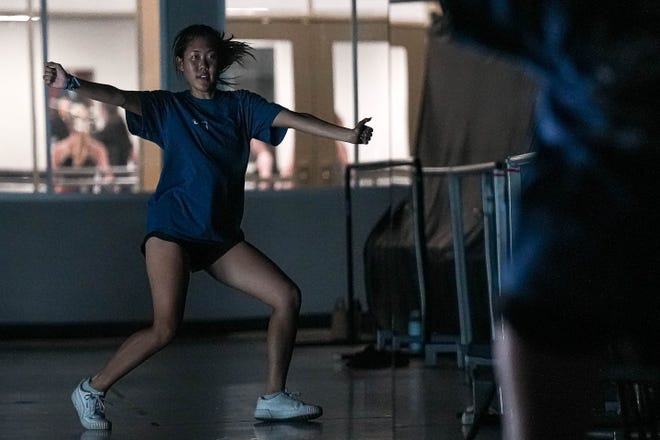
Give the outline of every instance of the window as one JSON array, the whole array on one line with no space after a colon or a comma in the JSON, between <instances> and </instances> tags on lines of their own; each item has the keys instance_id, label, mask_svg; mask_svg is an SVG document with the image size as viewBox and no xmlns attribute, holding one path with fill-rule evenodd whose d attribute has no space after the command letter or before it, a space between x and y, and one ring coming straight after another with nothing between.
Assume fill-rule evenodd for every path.
<instances>
[{"instance_id":1,"label":"window","mask_svg":"<svg viewBox=\"0 0 660 440\"><path fill-rule=\"evenodd\" d=\"M312 113L324 119L352 127L354 120L352 31L357 28L358 46L357 84L359 117L372 116L375 132L370 147L356 147L291 132L278 148L255 146L246 182L249 189L276 189L343 184L343 165L352 162L406 158L412 154L424 71L424 45L430 14L438 8L436 2L391 3L386 0L357 0L357 23L353 27L351 0L295 0L284 2L272 0L226 0L226 29L238 39L249 42L255 49L256 61L234 71L238 87L251 89L293 110ZM111 2L89 2L78 0L47 0L46 14L40 12L40 0L4 0L0 5L0 43L6 63L0 74L3 87L4 107L0 109L0 191L23 192L67 191L109 193L151 190L158 178L160 151L118 131L125 113L109 114L100 103L82 101L73 94L45 91L42 81L43 43L46 39L48 58L61 63L74 74L127 89L156 88L159 80L152 54L159 51L144 51L150 59L141 63L140 55L145 33L149 26L149 44L158 44L157 2L138 20L138 10L146 7L137 0L115 0ZM61 143L75 127L95 141L94 154L84 161L81 154L71 154L75 142ZM116 138L123 138L123 147L113 148ZM47 111L51 138L46 140ZM100 143L107 154L98 153Z\"/></svg>"},{"instance_id":2,"label":"window","mask_svg":"<svg viewBox=\"0 0 660 440\"><path fill-rule=\"evenodd\" d=\"M49 173L52 169L53 190L67 192L109 192L132 191L139 189L137 139L125 134L123 115L94 102L83 100L71 93L50 89L47 96L43 86L42 14L31 1L9 1L0 6L0 45L10 62L0 71L0 80L13 86L5 88L7 105L0 110L0 130L4 133L0 150L0 191L46 191ZM51 0L47 2L46 27L48 58L59 62L70 72L83 78L110 83L126 89L138 89L138 43L136 17L136 0L125 0L110 2L82 2L71 0ZM46 100L52 137L46 140Z\"/></svg>"},{"instance_id":3,"label":"window","mask_svg":"<svg viewBox=\"0 0 660 440\"><path fill-rule=\"evenodd\" d=\"M303 134L288 135L292 149L276 147L274 152L287 151L287 162L277 159L279 172L283 163L290 163L291 174L287 184L292 187L343 185L343 165L355 161L374 161L409 158L412 154L424 71L425 39L432 12L438 9L436 2L408 2L396 6L385 0L357 0L357 61L358 119L371 116L374 136L369 147L351 145L314 138ZM227 0L227 28L237 39L255 41L286 38L291 48L292 104L288 107L297 111L312 113L324 119L348 126L354 125L353 39L352 4L350 0L307 0L280 2L265 0ZM277 62L273 67L276 75L282 67ZM250 188L259 188L256 184L248 182ZM264 184L264 188L279 187Z\"/></svg>"}]
</instances>

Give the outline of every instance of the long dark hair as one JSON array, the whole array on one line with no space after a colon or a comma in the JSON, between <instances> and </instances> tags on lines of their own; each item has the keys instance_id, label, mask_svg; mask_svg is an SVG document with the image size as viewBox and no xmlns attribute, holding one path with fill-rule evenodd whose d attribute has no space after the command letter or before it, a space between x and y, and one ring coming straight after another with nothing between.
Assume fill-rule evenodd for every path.
<instances>
[{"instance_id":1,"label":"long dark hair","mask_svg":"<svg viewBox=\"0 0 660 440\"><path fill-rule=\"evenodd\" d=\"M184 53L189 43L194 39L200 37L205 38L211 47L216 50L218 57L218 64L217 83L223 85L228 86L233 84L232 79L223 78L223 73L236 62L243 67L246 57L254 59L253 50L248 44L243 42L234 40L232 36L226 37L225 33L217 30L208 25L196 24L182 29L176 36L172 46L173 60L175 68L178 72L177 58L183 58Z\"/></svg>"}]
</instances>

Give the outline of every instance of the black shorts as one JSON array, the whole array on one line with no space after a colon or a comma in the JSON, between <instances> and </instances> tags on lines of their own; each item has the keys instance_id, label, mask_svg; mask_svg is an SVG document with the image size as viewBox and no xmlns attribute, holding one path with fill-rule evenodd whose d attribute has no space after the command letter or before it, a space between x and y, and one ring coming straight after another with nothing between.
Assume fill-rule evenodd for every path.
<instances>
[{"instance_id":1,"label":"black shorts","mask_svg":"<svg viewBox=\"0 0 660 440\"><path fill-rule=\"evenodd\" d=\"M145 246L148 239L152 237L156 237L166 241L177 243L182 247L189 257L190 265L190 270L194 272L206 269L237 244L244 240L244 236L242 232L232 240L225 244L196 241L174 236L158 231L154 231L147 234L144 239L141 246L141 251L145 256Z\"/></svg>"}]
</instances>

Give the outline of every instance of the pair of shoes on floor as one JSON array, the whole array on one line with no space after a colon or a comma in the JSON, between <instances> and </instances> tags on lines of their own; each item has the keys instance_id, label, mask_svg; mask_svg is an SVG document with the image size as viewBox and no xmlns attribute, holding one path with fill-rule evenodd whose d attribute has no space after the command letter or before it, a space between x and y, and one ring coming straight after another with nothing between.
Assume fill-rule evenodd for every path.
<instances>
[{"instance_id":1,"label":"pair of shoes on floor","mask_svg":"<svg viewBox=\"0 0 660 440\"><path fill-rule=\"evenodd\" d=\"M285 421L310 420L321 416L323 412L321 407L304 403L295 395L285 391L270 395L258 397L254 418L265 421ZM89 377L81 381L72 393L71 398L83 427L88 430L111 430L111 423L105 416L105 394L91 387Z\"/></svg>"},{"instance_id":2,"label":"pair of shoes on floor","mask_svg":"<svg viewBox=\"0 0 660 440\"><path fill-rule=\"evenodd\" d=\"M286 391L282 391L274 394L260 397L257 401L254 417L259 420L268 421L283 421L310 420L321 416L323 412L321 407L316 405L306 404L295 395Z\"/></svg>"},{"instance_id":3,"label":"pair of shoes on floor","mask_svg":"<svg viewBox=\"0 0 660 440\"><path fill-rule=\"evenodd\" d=\"M90 384L90 379L86 378L80 382L71 395L71 399L79 417L79 419L83 427L88 430L111 430L111 422L105 418L105 393L92 388Z\"/></svg>"}]
</instances>

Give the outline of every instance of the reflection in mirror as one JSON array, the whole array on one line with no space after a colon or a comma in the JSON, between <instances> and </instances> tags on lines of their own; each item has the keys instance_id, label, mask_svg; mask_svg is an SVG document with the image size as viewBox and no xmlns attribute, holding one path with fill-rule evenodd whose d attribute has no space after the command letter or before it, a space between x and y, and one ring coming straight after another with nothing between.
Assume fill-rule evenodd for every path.
<instances>
[{"instance_id":1,"label":"reflection in mirror","mask_svg":"<svg viewBox=\"0 0 660 440\"><path fill-rule=\"evenodd\" d=\"M358 42L358 98L360 113L373 118L371 124L376 134L368 147L359 149L359 161L364 162L383 160L408 158L410 155L408 142L407 89L400 86L407 83L407 64L405 47L391 48L387 41ZM340 68L341 61L351 57L352 46L351 42L334 42L333 47L333 69L335 73L333 81L335 108L340 123L349 124L355 117L352 103L353 89L352 91L353 75L352 71ZM354 151L350 145L345 145L349 163L356 161Z\"/></svg>"},{"instance_id":2,"label":"reflection in mirror","mask_svg":"<svg viewBox=\"0 0 660 440\"><path fill-rule=\"evenodd\" d=\"M72 166L61 166L66 160L57 164L56 178L73 190L87 192L118 192L139 190L137 139L131 136L126 139L125 124L117 125L115 114L105 112L96 104L85 103L85 117L73 116L68 112L71 103L79 101L74 97L50 90L47 103L43 92L43 56L39 1L5 0L0 7L0 44L6 57L12 60L0 73L0 81L13 86L5 89L5 99L13 105L0 108L0 130L3 134L0 156L0 191L17 192L47 191L46 178L48 166L46 139L46 117L50 118L52 126L51 138L47 141L53 146L71 133L74 121L79 128L85 125L85 142L75 142L76 158L71 160ZM137 89L139 80L136 0L119 0L112 2L82 2L70 0L49 0L46 5L48 55L81 76L94 75L96 80L128 89ZM106 151L81 161L82 153L90 151ZM72 150L74 142L69 142L66 150ZM99 172L96 163L101 163L104 170ZM16 18L24 16L32 19L20 21ZM122 63L112 62L120 58ZM116 145L117 150L108 151ZM103 140L95 139L98 134Z\"/></svg>"},{"instance_id":3,"label":"reflection in mirror","mask_svg":"<svg viewBox=\"0 0 660 440\"><path fill-rule=\"evenodd\" d=\"M237 1L227 0L227 30L240 40L254 41L285 40L290 46L290 71L290 85L275 85L275 94L282 88L290 91L291 98L288 105L276 96L274 100L295 111L311 113L323 119L353 127L357 119L372 116L375 135L369 147L361 147L376 159L390 158L389 97L389 61L387 20L388 0L360 0L356 2L358 22L352 26L352 0L335 1L323 0L282 2L268 1ZM342 185L344 165L355 160L354 146L312 137L301 133L290 133L286 139L292 144L275 148L277 169L273 176L278 180L271 187L294 187ZM360 41L360 52L365 51L365 60L374 55L379 63L360 62L357 78L365 78L367 88L369 75L377 74L380 82L372 84L370 95L357 97L369 101L358 105L358 115L355 116L353 60L352 43L354 32ZM283 64L275 60L273 71L276 81Z\"/></svg>"},{"instance_id":4,"label":"reflection in mirror","mask_svg":"<svg viewBox=\"0 0 660 440\"><path fill-rule=\"evenodd\" d=\"M382 215L368 233L366 240L355 245L355 272L356 280L356 296L366 299L366 307L374 324L375 344L374 350L362 352L362 361L371 363L373 369L379 360L382 366L412 366L421 364L424 352L427 284L426 261L426 246L421 181L421 167L410 159L415 155L415 140L419 116L424 77L427 36L432 13L437 11L436 2L407 2L398 4L391 3L389 7L384 41L365 41L361 38L358 45L359 105L374 108L385 122L378 150L360 150L359 164L354 167L352 192L356 201L361 194L385 187ZM402 402L393 391L390 403L393 425L405 424L405 411L401 411ZM406 389L411 384L397 380L396 370L392 368L393 388ZM423 393L413 387L410 395L423 400ZM371 164L373 171L359 168L377 160L379 165ZM346 51L346 47L336 44L336 51ZM402 166L387 164L394 159ZM336 84L335 93L341 93L342 89ZM361 283L363 292L357 289ZM341 78L337 83L346 82Z\"/></svg>"},{"instance_id":5,"label":"reflection in mirror","mask_svg":"<svg viewBox=\"0 0 660 440\"><path fill-rule=\"evenodd\" d=\"M253 91L268 100L276 102L287 108L293 108L294 98L293 51L291 41L285 40L248 39L244 41L253 48L254 59L248 59L244 66L234 65L226 73L227 78L232 81L234 89L245 89ZM252 139L251 144L251 150L246 177L246 189L287 189L293 186L293 171L295 132L291 131L277 147Z\"/></svg>"}]
</instances>

